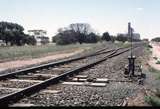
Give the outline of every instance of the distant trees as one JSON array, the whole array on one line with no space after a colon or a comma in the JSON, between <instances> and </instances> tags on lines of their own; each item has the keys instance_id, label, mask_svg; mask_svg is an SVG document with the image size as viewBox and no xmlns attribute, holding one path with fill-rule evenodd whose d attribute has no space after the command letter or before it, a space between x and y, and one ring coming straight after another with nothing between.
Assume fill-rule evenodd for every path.
<instances>
[{"instance_id":1,"label":"distant trees","mask_svg":"<svg viewBox=\"0 0 160 109\"><path fill-rule=\"evenodd\" d=\"M75 38L74 34L72 30L62 30L60 31L59 32L56 36L55 35L52 39L52 41L59 45L63 45L75 43L77 42L76 36Z\"/></svg>"},{"instance_id":2,"label":"distant trees","mask_svg":"<svg viewBox=\"0 0 160 109\"><path fill-rule=\"evenodd\" d=\"M36 45L37 42L35 38L33 37L35 36L32 36L26 35L24 39L26 41L22 43L25 44L32 45Z\"/></svg>"},{"instance_id":3,"label":"distant trees","mask_svg":"<svg viewBox=\"0 0 160 109\"><path fill-rule=\"evenodd\" d=\"M59 29L57 34L52 38L52 41L56 43L57 44L62 45L76 43L81 43L79 44L86 43L95 43L99 41L100 39L100 37L94 33L93 33L90 25L86 23L77 23L73 24L70 24L69 27L65 28L61 28Z\"/></svg>"},{"instance_id":4,"label":"distant trees","mask_svg":"<svg viewBox=\"0 0 160 109\"><path fill-rule=\"evenodd\" d=\"M144 41L149 42L149 39L145 38L141 40Z\"/></svg>"},{"instance_id":5,"label":"distant trees","mask_svg":"<svg viewBox=\"0 0 160 109\"><path fill-rule=\"evenodd\" d=\"M121 34L118 34L116 38L117 41L122 41L123 42L128 41L128 37L125 36Z\"/></svg>"},{"instance_id":6,"label":"distant trees","mask_svg":"<svg viewBox=\"0 0 160 109\"><path fill-rule=\"evenodd\" d=\"M126 35L122 34L119 34L116 36L111 35L107 32L105 32L101 35L103 36L100 36L94 33L90 25L85 23L74 23L76 24L71 24L67 27L58 29L58 33L53 37L52 38L52 42L53 42L60 45L70 44L77 43L81 43L79 44L86 43L97 43L99 41L109 41L114 42L115 40L123 42L128 41L129 41L129 39Z\"/></svg>"},{"instance_id":7,"label":"distant trees","mask_svg":"<svg viewBox=\"0 0 160 109\"><path fill-rule=\"evenodd\" d=\"M69 30L73 31L73 33L79 43L81 44L85 42L86 38L87 35L92 32L91 26L89 24L85 23L76 23L74 24L70 24L69 26Z\"/></svg>"},{"instance_id":8,"label":"distant trees","mask_svg":"<svg viewBox=\"0 0 160 109\"><path fill-rule=\"evenodd\" d=\"M107 32L103 33L103 34L101 39L107 41L111 41L111 37L108 32Z\"/></svg>"},{"instance_id":9,"label":"distant trees","mask_svg":"<svg viewBox=\"0 0 160 109\"><path fill-rule=\"evenodd\" d=\"M101 40L105 41L109 41L114 42L116 40L116 36L111 35L107 32L104 32L101 38Z\"/></svg>"},{"instance_id":10,"label":"distant trees","mask_svg":"<svg viewBox=\"0 0 160 109\"><path fill-rule=\"evenodd\" d=\"M49 43L49 38L44 36L39 38L41 39L40 43L44 45L48 43Z\"/></svg>"},{"instance_id":11,"label":"distant trees","mask_svg":"<svg viewBox=\"0 0 160 109\"><path fill-rule=\"evenodd\" d=\"M155 37L157 38L154 38L150 41L159 42L160 42L160 37Z\"/></svg>"},{"instance_id":12,"label":"distant trees","mask_svg":"<svg viewBox=\"0 0 160 109\"><path fill-rule=\"evenodd\" d=\"M36 42L34 38L34 37L24 34L24 28L20 25L15 23L5 22L0 22L0 40L2 40L7 45L11 44L9 45L19 45L17 46L24 45L25 43L29 44L34 45Z\"/></svg>"},{"instance_id":13,"label":"distant trees","mask_svg":"<svg viewBox=\"0 0 160 109\"><path fill-rule=\"evenodd\" d=\"M86 36L86 40L83 42L88 43L97 43L100 39L100 37L94 33L93 32L91 33Z\"/></svg>"},{"instance_id":14,"label":"distant trees","mask_svg":"<svg viewBox=\"0 0 160 109\"><path fill-rule=\"evenodd\" d=\"M110 38L111 36L111 41L114 42L115 42L116 38L116 36L111 35Z\"/></svg>"},{"instance_id":15,"label":"distant trees","mask_svg":"<svg viewBox=\"0 0 160 109\"><path fill-rule=\"evenodd\" d=\"M109 32L104 32L102 36L99 35L95 33L94 32L89 23L74 23L72 24L71 24L67 27L58 29L58 33L53 37L52 38L52 42L57 43L55 44L63 45L77 43L81 43L79 44L86 43L96 43L99 41L110 41L114 42L115 40L124 42L126 41L130 41L130 39L127 35L123 34L118 34L117 36L113 36L108 33ZM36 42L37 36L35 40L34 36L31 36L24 33L24 28L20 25L15 23L7 22L0 22L0 42L4 43L7 45L16 45L20 46L26 44L30 45L34 45L38 42ZM49 39L46 37L41 37L42 41L40 42L43 44L45 44L49 42ZM160 37L159 37L152 39L152 41L155 41L160 42ZM133 41L141 41L138 39L133 39Z\"/></svg>"}]
</instances>

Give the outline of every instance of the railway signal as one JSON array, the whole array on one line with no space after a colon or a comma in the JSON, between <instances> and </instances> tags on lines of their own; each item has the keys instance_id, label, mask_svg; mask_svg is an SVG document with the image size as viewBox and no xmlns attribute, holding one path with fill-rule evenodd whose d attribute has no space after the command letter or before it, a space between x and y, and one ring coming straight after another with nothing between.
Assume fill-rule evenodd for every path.
<instances>
[{"instance_id":1,"label":"railway signal","mask_svg":"<svg viewBox=\"0 0 160 109\"><path fill-rule=\"evenodd\" d=\"M145 78L145 74L142 73L142 66L140 65L135 65L135 62L136 58L133 54L133 34L134 30L131 26L131 24L129 21L128 26L128 37L130 38L131 44L131 53L129 57L128 55L128 65L125 66L125 71L124 72L125 76L132 78L135 80L139 80L138 81L139 84L143 84L143 80L141 79ZM140 73L140 75L134 74L136 73Z\"/></svg>"}]
</instances>

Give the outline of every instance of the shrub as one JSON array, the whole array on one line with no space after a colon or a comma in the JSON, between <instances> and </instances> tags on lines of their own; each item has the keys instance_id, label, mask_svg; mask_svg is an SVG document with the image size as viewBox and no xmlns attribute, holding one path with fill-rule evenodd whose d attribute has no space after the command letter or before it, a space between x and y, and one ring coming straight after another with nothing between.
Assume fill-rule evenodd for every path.
<instances>
[{"instance_id":1,"label":"shrub","mask_svg":"<svg viewBox=\"0 0 160 109\"><path fill-rule=\"evenodd\" d=\"M159 73L160 71L150 66L149 67L149 71L153 73Z\"/></svg>"},{"instance_id":2,"label":"shrub","mask_svg":"<svg viewBox=\"0 0 160 109\"><path fill-rule=\"evenodd\" d=\"M124 43L126 41L128 41L128 38L125 36L121 34L118 34L116 38L117 41L120 41Z\"/></svg>"},{"instance_id":3,"label":"shrub","mask_svg":"<svg viewBox=\"0 0 160 109\"><path fill-rule=\"evenodd\" d=\"M159 42L160 42L160 37L155 37L157 38L154 38L150 41Z\"/></svg>"},{"instance_id":4,"label":"shrub","mask_svg":"<svg viewBox=\"0 0 160 109\"><path fill-rule=\"evenodd\" d=\"M159 59L156 63L156 64L160 64L160 63Z\"/></svg>"},{"instance_id":5,"label":"shrub","mask_svg":"<svg viewBox=\"0 0 160 109\"><path fill-rule=\"evenodd\" d=\"M144 101L153 106L160 106L160 98L153 96L145 96L144 100L146 100Z\"/></svg>"},{"instance_id":6,"label":"shrub","mask_svg":"<svg viewBox=\"0 0 160 109\"><path fill-rule=\"evenodd\" d=\"M157 60L158 58L157 57L153 57L153 59Z\"/></svg>"},{"instance_id":7,"label":"shrub","mask_svg":"<svg viewBox=\"0 0 160 109\"><path fill-rule=\"evenodd\" d=\"M85 43L97 43L100 39L100 37L94 33L92 31L90 34L76 33L72 30L61 30L57 35L52 37L52 42L57 44L58 45L64 45L77 43L79 42L80 44Z\"/></svg>"},{"instance_id":8,"label":"shrub","mask_svg":"<svg viewBox=\"0 0 160 109\"><path fill-rule=\"evenodd\" d=\"M29 37L29 36L24 33L24 28L20 25L15 23L7 22L0 22L0 40L1 40L5 43L7 44L5 45L12 45L10 46L16 45L20 46L26 44L26 40L28 39L32 39L27 41L33 41L34 39Z\"/></svg>"},{"instance_id":9,"label":"shrub","mask_svg":"<svg viewBox=\"0 0 160 109\"><path fill-rule=\"evenodd\" d=\"M154 48L150 45L148 45L149 48Z\"/></svg>"},{"instance_id":10,"label":"shrub","mask_svg":"<svg viewBox=\"0 0 160 109\"><path fill-rule=\"evenodd\" d=\"M101 39L107 41L111 41L111 37L108 32L107 32L103 33L103 34Z\"/></svg>"}]
</instances>

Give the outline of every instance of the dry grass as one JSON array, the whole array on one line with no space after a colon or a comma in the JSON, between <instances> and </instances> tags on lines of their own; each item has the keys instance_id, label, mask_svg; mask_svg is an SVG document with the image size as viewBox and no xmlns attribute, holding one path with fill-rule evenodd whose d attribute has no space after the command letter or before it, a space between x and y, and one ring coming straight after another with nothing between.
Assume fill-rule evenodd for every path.
<instances>
[{"instance_id":1,"label":"dry grass","mask_svg":"<svg viewBox=\"0 0 160 109\"><path fill-rule=\"evenodd\" d=\"M145 102L146 102L151 105L154 106L160 106L160 98L155 96L145 96Z\"/></svg>"},{"instance_id":2,"label":"dry grass","mask_svg":"<svg viewBox=\"0 0 160 109\"><path fill-rule=\"evenodd\" d=\"M85 49L86 48L94 48L94 47L102 45L101 43L98 43L94 44L81 44L83 45L78 44L74 44L62 46L52 44L37 46L22 46L18 47L20 46L6 47L0 47L0 58L1 62L3 60L9 60L7 59L11 60L25 58L34 58L39 57L45 54L57 52L62 52L67 50L71 50L83 48Z\"/></svg>"}]
</instances>

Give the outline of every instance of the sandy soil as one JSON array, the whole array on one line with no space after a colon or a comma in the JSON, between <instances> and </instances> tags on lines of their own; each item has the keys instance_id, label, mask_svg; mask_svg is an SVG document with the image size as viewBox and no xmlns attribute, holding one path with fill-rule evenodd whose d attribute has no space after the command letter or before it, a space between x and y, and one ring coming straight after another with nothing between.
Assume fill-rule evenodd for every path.
<instances>
[{"instance_id":1,"label":"sandy soil","mask_svg":"<svg viewBox=\"0 0 160 109\"><path fill-rule=\"evenodd\" d=\"M130 98L127 98L128 107L129 106L151 106L145 102L144 97L145 96L147 95L145 90L142 88L143 89L137 92L139 93L135 96Z\"/></svg>"},{"instance_id":2,"label":"sandy soil","mask_svg":"<svg viewBox=\"0 0 160 109\"><path fill-rule=\"evenodd\" d=\"M73 52L67 53L69 52L66 53L56 54L44 57L32 59L25 60L27 59L23 60L10 61L8 62L0 63L0 71L6 70L9 69L21 67L29 65L36 64L43 62L49 61L50 60L59 59L67 57L74 55L78 53L80 53L84 51L84 49L78 49L80 50L76 50Z\"/></svg>"},{"instance_id":3,"label":"sandy soil","mask_svg":"<svg viewBox=\"0 0 160 109\"><path fill-rule=\"evenodd\" d=\"M148 63L149 65L158 70L160 70L160 64L156 64L157 60L156 60L152 57L158 57L156 58L160 59L160 44L152 43L151 44L153 48L152 51L152 55Z\"/></svg>"}]
</instances>

